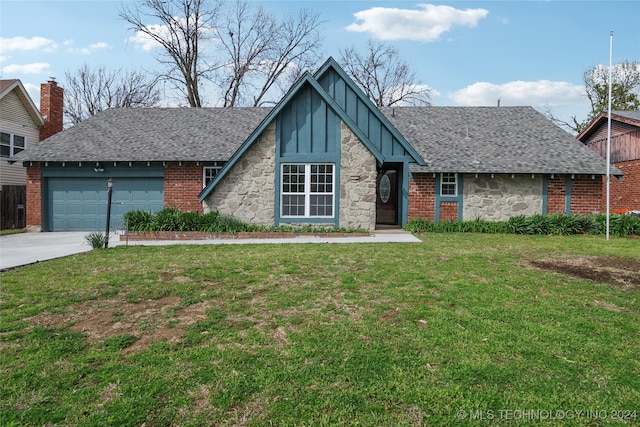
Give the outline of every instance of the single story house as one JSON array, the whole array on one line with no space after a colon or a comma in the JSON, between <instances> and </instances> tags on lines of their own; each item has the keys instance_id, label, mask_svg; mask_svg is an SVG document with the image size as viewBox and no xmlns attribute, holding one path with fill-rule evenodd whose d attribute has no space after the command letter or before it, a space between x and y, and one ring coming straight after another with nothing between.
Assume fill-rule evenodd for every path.
<instances>
[{"instance_id":1,"label":"single story house","mask_svg":"<svg viewBox=\"0 0 640 427\"><path fill-rule=\"evenodd\" d=\"M13 158L27 168L28 189L28 226L45 231L104 229L108 178L113 180L112 218L116 227L126 211L137 209L156 211L169 206L191 211L218 211L246 222L267 225L310 224L373 230L379 227L401 227L415 216L436 221L473 219L504 220L512 216L557 212L568 213L590 213L600 210L602 195L602 177L606 172L605 160L530 107L415 107L377 108L331 57L315 74L305 73L274 108L164 108L107 110L28 149Z\"/></svg>"},{"instance_id":2,"label":"single story house","mask_svg":"<svg viewBox=\"0 0 640 427\"><path fill-rule=\"evenodd\" d=\"M611 117L610 160L615 167L624 173L624 180L610 180L610 210L622 213L633 210L640 211L640 111L612 111ZM576 137L590 149L606 159L607 155L608 125L608 112L602 112ZM606 198L606 186L603 190ZM604 205L602 209L607 209ZM606 181L602 184L606 185Z\"/></svg>"}]
</instances>

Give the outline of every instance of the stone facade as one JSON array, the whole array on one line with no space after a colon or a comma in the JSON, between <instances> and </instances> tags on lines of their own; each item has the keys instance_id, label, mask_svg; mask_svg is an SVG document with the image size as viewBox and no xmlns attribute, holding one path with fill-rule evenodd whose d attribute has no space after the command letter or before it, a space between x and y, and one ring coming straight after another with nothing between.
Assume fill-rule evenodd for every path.
<instances>
[{"instance_id":1,"label":"stone facade","mask_svg":"<svg viewBox=\"0 0 640 427\"><path fill-rule=\"evenodd\" d=\"M272 123L222 180L203 204L205 212L218 211L247 223L269 226L274 225L275 197L276 193L274 185L276 177L275 162L275 124ZM346 125L341 123L341 158L339 200L339 226L346 228L350 227L371 230L375 229L376 193L376 159ZM298 225L305 224L302 219ZM333 225L330 223L318 225Z\"/></svg>"},{"instance_id":2,"label":"stone facade","mask_svg":"<svg viewBox=\"0 0 640 427\"><path fill-rule=\"evenodd\" d=\"M366 148L346 124L342 123L341 128L340 208L339 217L339 227L349 228L350 227L371 230L375 229L376 215L376 179L377 175L376 160L372 153Z\"/></svg>"},{"instance_id":3,"label":"stone facade","mask_svg":"<svg viewBox=\"0 0 640 427\"><path fill-rule=\"evenodd\" d=\"M511 175L495 175L493 179L488 175L479 175L477 179L474 175L464 175L463 220L473 220L477 218L490 221L505 221L514 216L522 215L529 216L542 213L543 199L542 194L543 180L542 175L535 175L533 179L528 175L515 175L512 179Z\"/></svg>"},{"instance_id":4,"label":"stone facade","mask_svg":"<svg viewBox=\"0 0 640 427\"><path fill-rule=\"evenodd\" d=\"M203 202L204 212L217 211L223 214L232 216L241 221L253 224L269 226L274 225L275 195L274 187L275 179L275 122L268 126L256 142L246 151L242 157Z\"/></svg>"}]
</instances>

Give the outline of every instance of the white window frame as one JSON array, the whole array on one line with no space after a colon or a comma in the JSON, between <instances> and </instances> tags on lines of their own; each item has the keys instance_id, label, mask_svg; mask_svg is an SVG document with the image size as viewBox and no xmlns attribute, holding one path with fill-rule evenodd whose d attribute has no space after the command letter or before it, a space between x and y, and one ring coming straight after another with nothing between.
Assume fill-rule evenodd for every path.
<instances>
[{"instance_id":1,"label":"white window frame","mask_svg":"<svg viewBox=\"0 0 640 427\"><path fill-rule=\"evenodd\" d=\"M336 184L335 180L336 166L334 163L282 163L280 169L280 214L281 218L335 218L335 188ZM297 183L298 189L300 184L303 184L303 191L285 191L286 185L291 183L284 183L285 166L304 166L304 183ZM313 196L331 196L331 215L311 215L311 200ZM304 196L304 215L285 215L284 210L285 206L284 199L287 196ZM313 166L331 166L331 173L323 172L312 173ZM325 177L325 182L312 183L312 175L321 176ZM323 187L325 191L312 191L313 183ZM326 182L327 175L331 177L331 182ZM329 187L330 191L325 190Z\"/></svg>"},{"instance_id":2,"label":"white window frame","mask_svg":"<svg viewBox=\"0 0 640 427\"><path fill-rule=\"evenodd\" d=\"M440 186L439 191L441 197L458 197L458 173L441 173L440 178ZM453 194L450 193L451 188L453 188ZM445 187L447 190L445 194Z\"/></svg>"},{"instance_id":3,"label":"white window frame","mask_svg":"<svg viewBox=\"0 0 640 427\"><path fill-rule=\"evenodd\" d=\"M203 169L203 188L207 186L215 177L220 171L223 168L220 166L204 166Z\"/></svg>"},{"instance_id":4,"label":"white window frame","mask_svg":"<svg viewBox=\"0 0 640 427\"><path fill-rule=\"evenodd\" d=\"M0 154L1 157L8 158L12 157L21 152L25 150L27 146L27 139L25 136L13 134L13 133L2 131L0 133L9 136L9 142L7 143L0 141L0 145L4 147L9 147L9 154L8 156ZM19 151L16 152L15 137L22 138L23 146L19 147Z\"/></svg>"}]
</instances>

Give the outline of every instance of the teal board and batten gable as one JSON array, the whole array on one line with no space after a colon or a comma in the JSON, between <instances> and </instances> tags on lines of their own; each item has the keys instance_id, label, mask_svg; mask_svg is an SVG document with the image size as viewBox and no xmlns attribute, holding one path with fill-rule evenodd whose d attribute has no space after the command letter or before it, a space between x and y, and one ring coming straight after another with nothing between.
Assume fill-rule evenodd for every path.
<instances>
[{"instance_id":1,"label":"teal board and batten gable","mask_svg":"<svg viewBox=\"0 0 640 427\"><path fill-rule=\"evenodd\" d=\"M378 153L383 162L401 162L415 163L424 167L426 163L410 144L353 81L336 62L333 58L329 58L325 63L315 74L316 79L324 90L357 128L356 133L372 152Z\"/></svg>"},{"instance_id":2,"label":"teal board and batten gable","mask_svg":"<svg viewBox=\"0 0 640 427\"><path fill-rule=\"evenodd\" d=\"M306 71L238 149L212 181L200 192L199 199L203 201L257 139L270 123L277 119L276 139L278 147L277 162L284 161L338 161L340 151L340 121L344 122L368 149L380 165L386 162L416 163L420 165L426 164L420 156L346 74L333 59L329 58L316 74L317 79Z\"/></svg>"},{"instance_id":3,"label":"teal board and batten gable","mask_svg":"<svg viewBox=\"0 0 640 427\"><path fill-rule=\"evenodd\" d=\"M304 84L282 109L277 118L276 135L276 142L278 157L284 160L307 160L311 158L315 161L339 161L340 145L340 127L341 121L340 117L314 88L311 84Z\"/></svg>"}]
</instances>

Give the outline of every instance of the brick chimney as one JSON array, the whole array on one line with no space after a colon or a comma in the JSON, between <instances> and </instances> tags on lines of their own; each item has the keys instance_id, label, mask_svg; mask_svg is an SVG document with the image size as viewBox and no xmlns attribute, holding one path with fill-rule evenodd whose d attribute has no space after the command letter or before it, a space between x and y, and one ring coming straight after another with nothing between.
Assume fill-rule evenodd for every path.
<instances>
[{"instance_id":1,"label":"brick chimney","mask_svg":"<svg viewBox=\"0 0 640 427\"><path fill-rule=\"evenodd\" d=\"M45 84L41 84L40 111L43 116L45 123L44 125L40 130L39 140L43 140L63 130L63 88L59 87L58 86L55 80L51 79Z\"/></svg>"}]
</instances>

